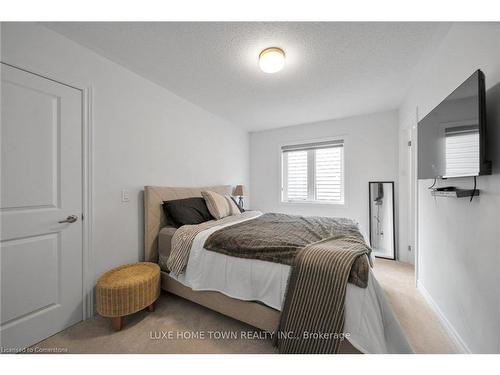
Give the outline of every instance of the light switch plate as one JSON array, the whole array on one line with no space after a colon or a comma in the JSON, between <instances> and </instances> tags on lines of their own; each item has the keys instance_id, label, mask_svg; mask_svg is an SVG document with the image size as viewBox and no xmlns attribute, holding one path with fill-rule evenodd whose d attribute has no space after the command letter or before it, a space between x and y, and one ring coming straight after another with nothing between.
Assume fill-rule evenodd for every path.
<instances>
[{"instance_id":1,"label":"light switch plate","mask_svg":"<svg viewBox=\"0 0 500 375\"><path fill-rule=\"evenodd\" d=\"M122 189L121 194L121 201L124 202L129 202L130 200L130 194L129 190L125 189Z\"/></svg>"}]
</instances>

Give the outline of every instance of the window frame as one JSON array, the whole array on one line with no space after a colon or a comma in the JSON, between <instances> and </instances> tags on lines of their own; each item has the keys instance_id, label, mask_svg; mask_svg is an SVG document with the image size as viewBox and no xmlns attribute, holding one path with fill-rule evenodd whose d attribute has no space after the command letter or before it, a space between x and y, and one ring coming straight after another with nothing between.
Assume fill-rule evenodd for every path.
<instances>
[{"instance_id":1,"label":"window frame","mask_svg":"<svg viewBox=\"0 0 500 375\"><path fill-rule=\"evenodd\" d=\"M310 139L304 140L294 140L280 143L278 147L279 173L279 186L278 184L279 202L282 205L297 205L332 206L339 206L347 209L347 188L348 184L347 171L347 160L346 146L348 143L348 135L340 135L334 137ZM286 162L283 156L282 147L302 144L322 142L336 141L343 140L343 144L342 171L343 175L342 184L343 202L339 201L321 201L315 200L314 193L315 195L315 152L308 152L308 196L307 200L285 200L286 176ZM309 165L313 166L309 169Z\"/></svg>"}]
</instances>

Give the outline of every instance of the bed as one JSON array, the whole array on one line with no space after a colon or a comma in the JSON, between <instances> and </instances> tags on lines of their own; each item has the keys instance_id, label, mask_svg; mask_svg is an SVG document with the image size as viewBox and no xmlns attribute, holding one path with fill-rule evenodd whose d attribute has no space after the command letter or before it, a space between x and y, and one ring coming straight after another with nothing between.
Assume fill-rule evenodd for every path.
<instances>
[{"instance_id":1,"label":"bed","mask_svg":"<svg viewBox=\"0 0 500 375\"><path fill-rule=\"evenodd\" d=\"M274 332L280 320L280 312L285 296L290 266L254 259L243 259L205 250L203 245L210 234L225 226L222 224L201 232L196 237L192 244L185 272L176 276L166 271L164 266L161 275L161 285L164 290L265 331ZM412 353L411 349L392 310L372 272L370 272L367 287L363 289L351 284L347 285L345 304L345 331L350 333L348 340L342 340L339 353ZM145 225L145 251L144 256L146 261L159 262L159 256L168 257L170 249L170 241L176 229L167 226L167 221L162 208L163 202L173 200L201 196L201 191L208 190L223 194L231 194L231 185L192 188L147 186L144 190ZM240 220L251 220L247 217Z\"/></svg>"}]
</instances>

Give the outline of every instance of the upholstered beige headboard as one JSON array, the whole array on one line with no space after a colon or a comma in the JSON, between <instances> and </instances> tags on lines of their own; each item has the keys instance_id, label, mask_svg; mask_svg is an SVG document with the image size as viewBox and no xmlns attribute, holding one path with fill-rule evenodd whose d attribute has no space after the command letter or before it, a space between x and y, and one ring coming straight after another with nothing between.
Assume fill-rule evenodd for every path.
<instances>
[{"instance_id":1,"label":"upholstered beige headboard","mask_svg":"<svg viewBox=\"0 0 500 375\"><path fill-rule=\"evenodd\" d=\"M201 191L207 190L217 192L223 194L232 194L232 187L229 185L219 185L221 186L201 187L168 187L144 186L144 214L145 229L144 236L144 255L145 261L153 262L157 262L158 256L158 236L160 229L166 225L166 218L162 207L163 201L187 198L192 197L201 197Z\"/></svg>"}]
</instances>

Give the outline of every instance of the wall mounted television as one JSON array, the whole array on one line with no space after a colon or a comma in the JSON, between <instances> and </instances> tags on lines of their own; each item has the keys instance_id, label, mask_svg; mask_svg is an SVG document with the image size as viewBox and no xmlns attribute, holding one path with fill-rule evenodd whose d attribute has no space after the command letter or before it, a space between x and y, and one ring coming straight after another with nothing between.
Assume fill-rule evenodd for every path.
<instances>
[{"instance_id":1,"label":"wall mounted television","mask_svg":"<svg viewBox=\"0 0 500 375\"><path fill-rule=\"evenodd\" d=\"M476 176L491 174L491 163L487 159L486 111L485 80L483 71L477 70L464 82L418 123L418 179L429 179Z\"/></svg>"}]
</instances>

